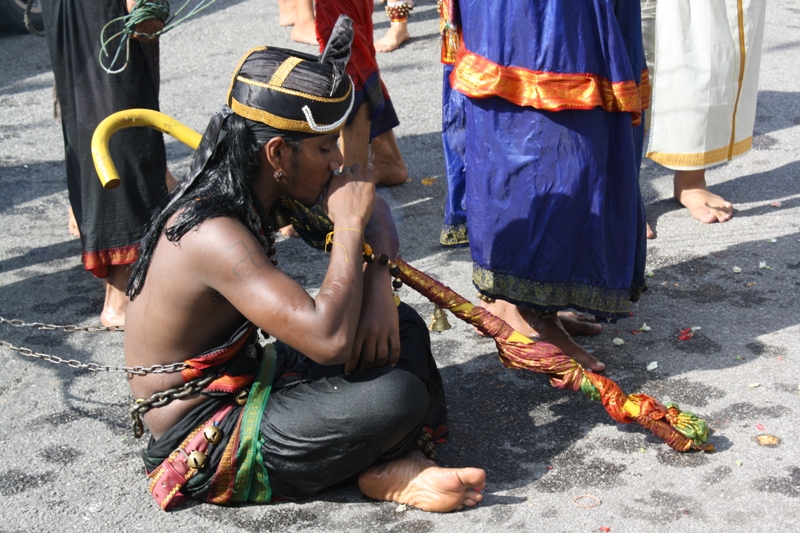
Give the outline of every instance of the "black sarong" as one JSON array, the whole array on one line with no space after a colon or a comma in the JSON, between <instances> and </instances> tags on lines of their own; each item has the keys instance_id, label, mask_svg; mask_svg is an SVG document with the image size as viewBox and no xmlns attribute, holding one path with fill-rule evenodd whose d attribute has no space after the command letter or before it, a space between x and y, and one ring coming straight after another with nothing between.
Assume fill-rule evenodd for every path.
<instances>
[{"instance_id":1,"label":"black sarong","mask_svg":"<svg viewBox=\"0 0 800 533\"><path fill-rule=\"evenodd\" d=\"M132 108L158 109L159 66L158 61L158 44L145 44L132 40L130 44L130 59L126 69L118 74L107 74L99 65L100 36L103 26L113 19L127 14L124 1L118 0L101 0L90 2L67 0L49 0L42 3L43 16L61 110L69 200L81 233L84 268L99 277L106 277L108 266L130 264L137 259L140 239L151 216L167 193L165 182L166 158L162 133L149 128L129 128L116 133L110 140L110 152L121 178L121 186L113 190L104 190L96 174L90 148L92 136L97 125L111 113Z\"/></svg>"},{"instance_id":2,"label":"black sarong","mask_svg":"<svg viewBox=\"0 0 800 533\"><path fill-rule=\"evenodd\" d=\"M281 342L276 342L277 364L272 390L261 422L263 460L269 474L269 484L274 495L292 499L307 497L351 478L371 465L402 457L414 449L425 428L439 436L445 432L446 406L442 381L431 352L427 327L417 313L409 306L402 304L398 308L400 321L401 355L397 366L362 370L347 376L343 375L344 365L321 366ZM151 471L176 449L191 431L230 401L230 397L215 396L196 408L157 441L152 439L143 454L147 471ZM213 496L214 474L238 418L241 407L236 406L220 425L225 437L209 455L207 466L187 483L181 491L197 500L205 501Z\"/></svg>"}]
</instances>

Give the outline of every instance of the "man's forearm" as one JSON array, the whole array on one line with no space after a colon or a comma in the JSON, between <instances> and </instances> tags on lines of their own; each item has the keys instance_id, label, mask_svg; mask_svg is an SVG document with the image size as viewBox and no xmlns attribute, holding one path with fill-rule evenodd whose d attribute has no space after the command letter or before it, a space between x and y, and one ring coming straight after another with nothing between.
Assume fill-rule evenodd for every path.
<instances>
[{"instance_id":1,"label":"man's forearm","mask_svg":"<svg viewBox=\"0 0 800 533\"><path fill-rule=\"evenodd\" d=\"M388 204L381 196L376 194L372 215L365 229L365 240L372 248L377 257L384 253L391 259L394 260L399 249L399 239L394 221Z\"/></svg>"}]
</instances>

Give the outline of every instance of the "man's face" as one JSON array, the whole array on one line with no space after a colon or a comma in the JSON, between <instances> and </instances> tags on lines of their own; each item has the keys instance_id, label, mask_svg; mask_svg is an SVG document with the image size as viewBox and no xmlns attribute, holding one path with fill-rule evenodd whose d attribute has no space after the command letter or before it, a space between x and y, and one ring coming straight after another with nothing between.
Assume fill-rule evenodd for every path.
<instances>
[{"instance_id":1,"label":"man's face","mask_svg":"<svg viewBox=\"0 0 800 533\"><path fill-rule=\"evenodd\" d=\"M337 143L339 135L336 133L303 140L297 150L292 150L291 160L288 171L286 180L290 195L304 205L310 207L317 204L336 170L342 165L343 159Z\"/></svg>"}]
</instances>

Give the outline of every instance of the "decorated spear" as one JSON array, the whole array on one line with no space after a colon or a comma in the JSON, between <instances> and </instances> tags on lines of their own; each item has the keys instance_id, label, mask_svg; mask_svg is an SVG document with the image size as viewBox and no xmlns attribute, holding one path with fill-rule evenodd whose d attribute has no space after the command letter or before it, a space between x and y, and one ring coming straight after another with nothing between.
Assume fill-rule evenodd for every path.
<instances>
[{"instance_id":1,"label":"decorated spear","mask_svg":"<svg viewBox=\"0 0 800 533\"><path fill-rule=\"evenodd\" d=\"M504 321L483 308L474 305L451 289L398 258L391 266L392 274L441 308L450 310L456 317L475 326L478 330L495 339L500 360L506 367L530 370L548 375L551 383L554 387L582 392L591 399L600 401L614 420L626 424L634 422L649 430L677 451L699 450L714 451L713 445L707 442L709 433L706 423L691 412L681 411L675 403L662 404L650 396L643 394L625 394L614 381L606 377L586 370L576 361L549 343L537 342L516 331Z\"/></svg>"}]
</instances>

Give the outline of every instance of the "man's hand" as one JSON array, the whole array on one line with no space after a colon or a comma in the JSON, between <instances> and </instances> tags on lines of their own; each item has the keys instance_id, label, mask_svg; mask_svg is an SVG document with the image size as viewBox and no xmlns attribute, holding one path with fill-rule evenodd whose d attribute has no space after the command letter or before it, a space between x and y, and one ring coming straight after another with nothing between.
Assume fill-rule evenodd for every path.
<instances>
[{"instance_id":1,"label":"man's hand","mask_svg":"<svg viewBox=\"0 0 800 533\"><path fill-rule=\"evenodd\" d=\"M146 37L145 35L151 35L163 29L164 25L164 22L156 18L150 18L136 25L134 31L133 38L145 43L153 43L158 41L158 36L151 38ZM127 9L129 13L132 11L138 0L127 0Z\"/></svg>"},{"instance_id":2,"label":"man's hand","mask_svg":"<svg viewBox=\"0 0 800 533\"><path fill-rule=\"evenodd\" d=\"M365 225L372 213L375 200L375 178L371 165L368 165L366 171L362 173L361 165L356 164L349 167L343 167L341 172L335 174L329 184L327 193L323 199L322 206L331 221L336 223L337 218L346 219L356 218L362 220Z\"/></svg>"},{"instance_id":3,"label":"man's hand","mask_svg":"<svg viewBox=\"0 0 800 533\"><path fill-rule=\"evenodd\" d=\"M365 275L364 293L360 319L357 329L351 357L345 367L345 373L349 374L358 368L364 369L396 364L400 355L399 317L391 288L391 279L387 267L374 262L368 266Z\"/></svg>"}]
</instances>

